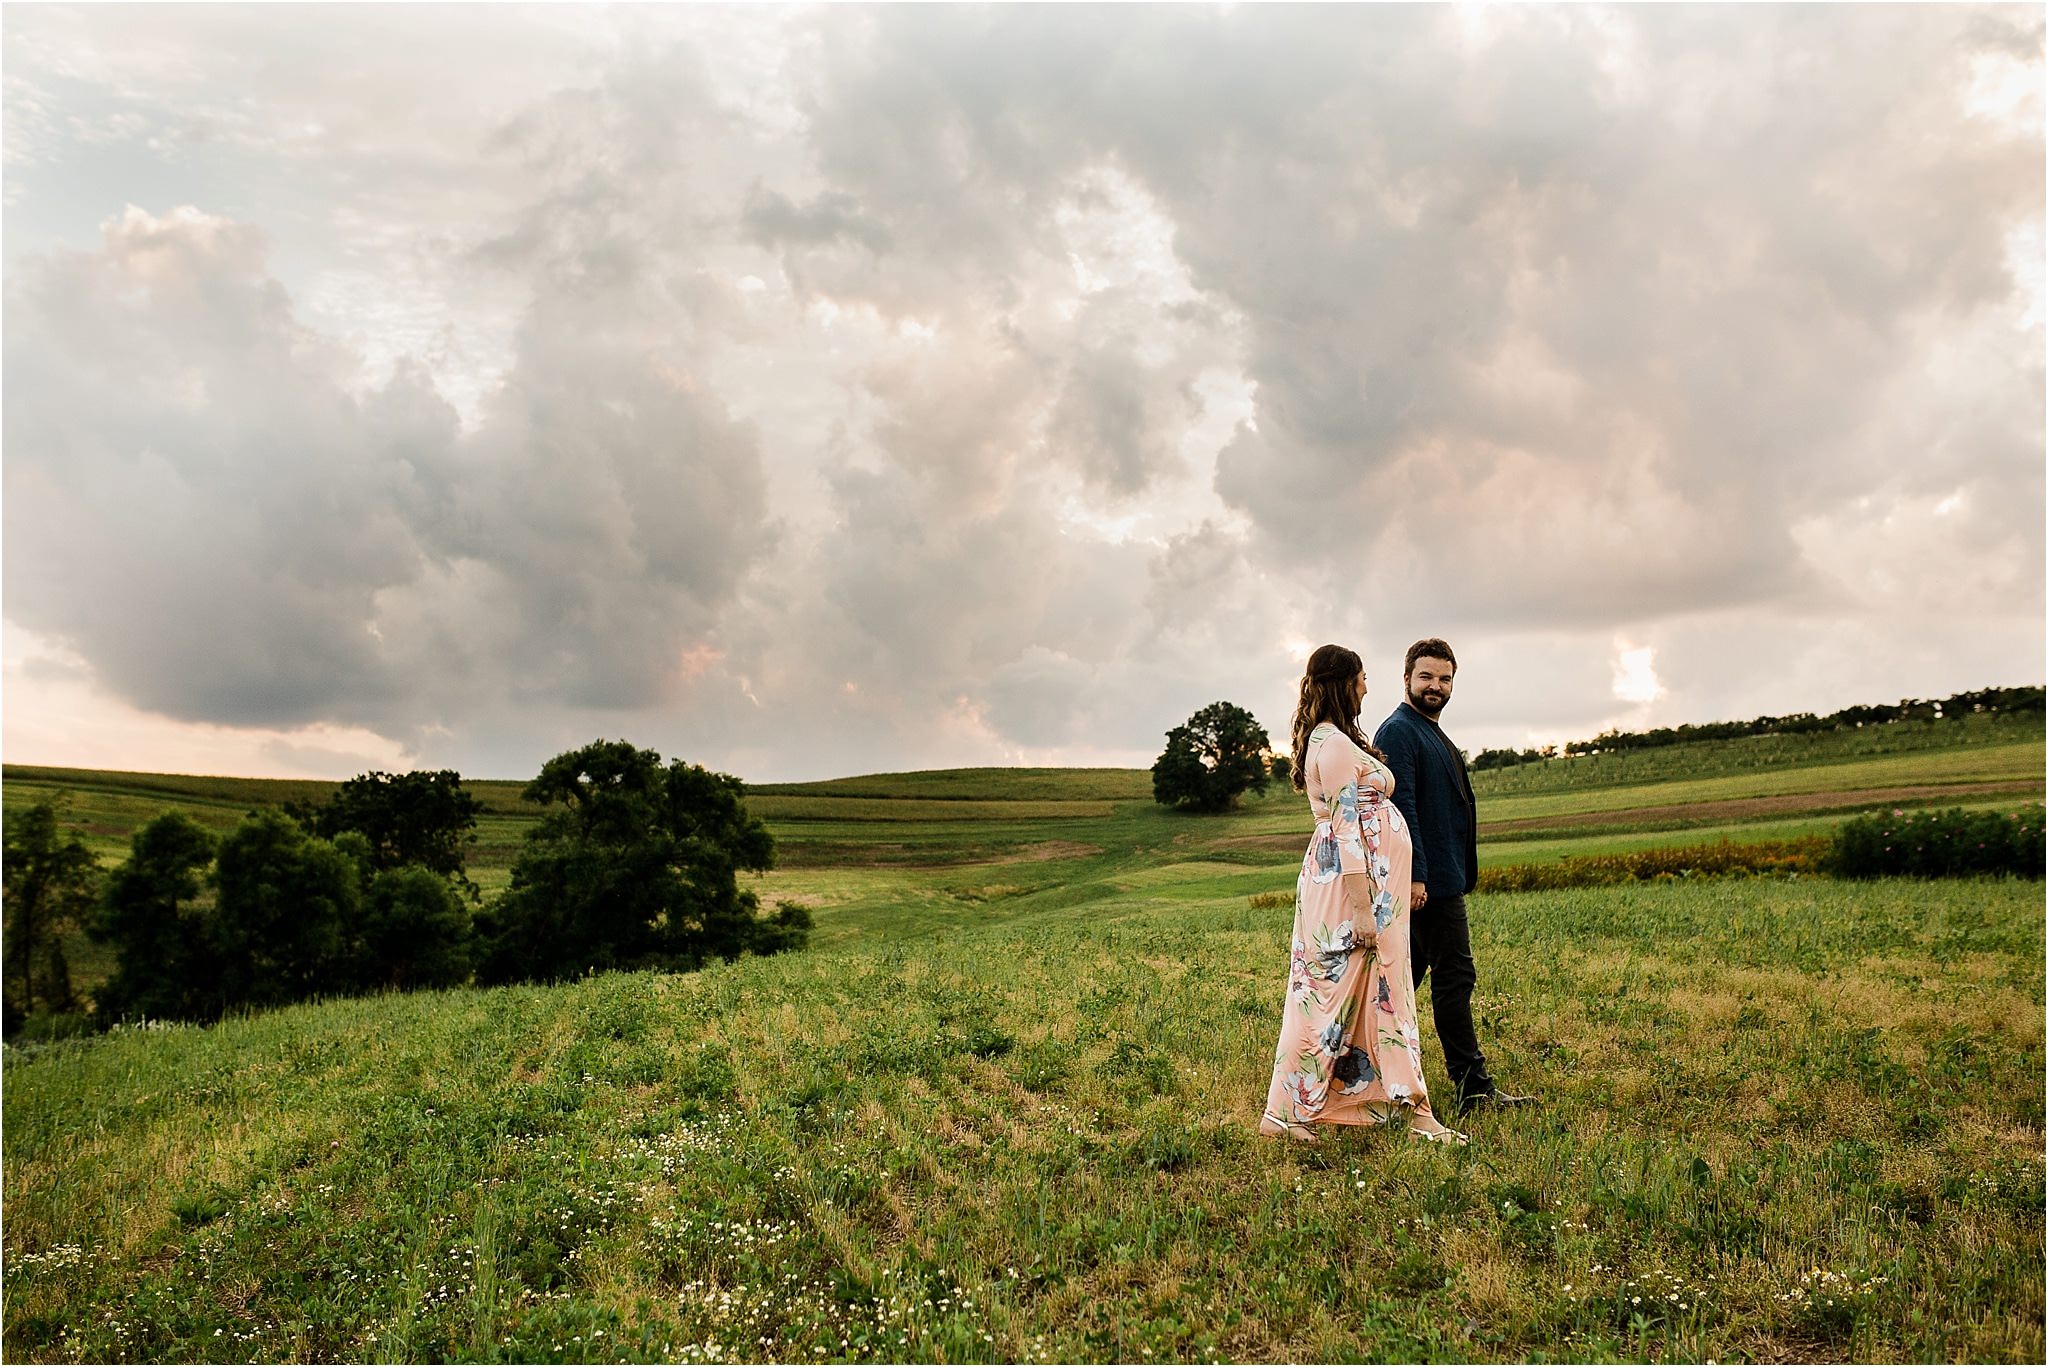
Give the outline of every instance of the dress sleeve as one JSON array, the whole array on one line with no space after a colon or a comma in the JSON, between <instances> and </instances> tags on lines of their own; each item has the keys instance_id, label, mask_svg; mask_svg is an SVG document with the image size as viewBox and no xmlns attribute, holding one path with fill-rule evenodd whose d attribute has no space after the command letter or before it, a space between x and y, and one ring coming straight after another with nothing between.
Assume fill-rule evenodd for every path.
<instances>
[{"instance_id":1,"label":"dress sleeve","mask_svg":"<svg viewBox=\"0 0 2048 1367\"><path fill-rule=\"evenodd\" d=\"M1342 874L1372 874L1372 869L1361 823L1358 783L1362 754L1342 732L1332 732L1319 746L1315 756L1317 785L1329 810Z\"/></svg>"},{"instance_id":2,"label":"dress sleeve","mask_svg":"<svg viewBox=\"0 0 2048 1367\"><path fill-rule=\"evenodd\" d=\"M1417 763L1416 738L1410 729L1397 724L1391 719L1380 727L1374 742L1385 754L1387 766L1395 781L1392 801L1403 817L1409 829L1412 846L1411 881L1428 884L1428 864L1418 813Z\"/></svg>"}]
</instances>

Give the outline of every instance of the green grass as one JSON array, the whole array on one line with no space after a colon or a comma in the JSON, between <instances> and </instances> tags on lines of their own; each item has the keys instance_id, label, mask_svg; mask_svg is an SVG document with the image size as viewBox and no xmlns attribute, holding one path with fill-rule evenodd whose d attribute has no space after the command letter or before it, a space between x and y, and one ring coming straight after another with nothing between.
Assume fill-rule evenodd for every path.
<instances>
[{"instance_id":1,"label":"green grass","mask_svg":"<svg viewBox=\"0 0 2048 1367\"><path fill-rule=\"evenodd\" d=\"M1048 799L1062 802L1151 800L1151 778L1145 771L1099 768L986 768L877 774L806 783L750 785L749 793L767 795L859 797L894 800L915 799L974 801Z\"/></svg>"},{"instance_id":2,"label":"green grass","mask_svg":"<svg viewBox=\"0 0 2048 1367\"><path fill-rule=\"evenodd\" d=\"M6 1056L6 1350L13 1359L752 1360L1609 1359L2039 1360L2042 1345L2042 943L2038 886L1743 882L1496 897L1474 906L1481 1026L1501 1077L1541 1093L1539 1109L1475 1124L1472 1148L1452 1153L1365 1131L1308 1150L1254 1135L1277 1020L1287 911L1255 911L1209 864L1084 901L864 946L842 936L809 953L676 976L610 976L552 989L464 991L306 1006L209 1029L135 1033Z\"/></svg>"},{"instance_id":3,"label":"green grass","mask_svg":"<svg viewBox=\"0 0 2048 1367\"><path fill-rule=\"evenodd\" d=\"M1309 1149L1257 1137L1287 960L1288 909L1250 901L1290 887L1306 825L1302 798L1279 788L1220 818L1160 810L1141 771L887 774L757 791L784 856L758 891L815 908L811 950L682 976L614 975L567 985L330 1001L200 1029L130 1032L4 1054L4 1351L12 1360L643 1360L1742 1359L2039 1361L2043 1345L2043 915L2039 884L1731 880L1474 898L1480 1032L1502 1080L1541 1093L1540 1108L1476 1122L1472 1147L1455 1153L1363 1131ZM1483 820L1517 801L1598 824L1487 840L1489 863L1827 831L1838 815L1632 819L1644 806L1789 792L1843 794L1964 781L1957 774L2041 776L2041 734L1968 724L1947 748L1809 749L1806 764L1761 773L1664 751L1614 784L1535 765L1509 794L1480 783ZM175 804L220 830L279 788L248 781L9 769L6 807L68 789L74 817L110 861L142 819ZM531 817L497 784L472 869L499 886ZM1428 1076L1442 1077L1425 1004Z\"/></svg>"},{"instance_id":4,"label":"green grass","mask_svg":"<svg viewBox=\"0 0 2048 1367\"><path fill-rule=\"evenodd\" d=\"M1851 731L1733 738L1648 749L1565 757L1477 774L1475 785L1482 797L1648 783L1831 765L1859 760L2029 742L2038 745L2043 733L2042 716L1972 714L1936 722L1921 721L1869 726Z\"/></svg>"},{"instance_id":5,"label":"green grass","mask_svg":"<svg viewBox=\"0 0 2048 1367\"><path fill-rule=\"evenodd\" d=\"M1954 785L1983 782L2040 782L2042 747L2038 741L1841 762L1822 766L1621 786L1572 789L1522 796L1484 796L1483 820L1500 821L1589 812L1617 812L1634 808L1808 794L1853 793L1859 789Z\"/></svg>"}]
</instances>

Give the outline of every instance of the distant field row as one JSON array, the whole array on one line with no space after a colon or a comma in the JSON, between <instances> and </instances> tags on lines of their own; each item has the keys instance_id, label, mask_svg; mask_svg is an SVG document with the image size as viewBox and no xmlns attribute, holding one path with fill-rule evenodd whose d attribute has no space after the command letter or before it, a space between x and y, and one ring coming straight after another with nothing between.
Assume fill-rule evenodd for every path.
<instances>
[{"instance_id":1,"label":"distant field row","mask_svg":"<svg viewBox=\"0 0 2048 1367\"><path fill-rule=\"evenodd\" d=\"M787 795L749 793L748 809L770 822L950 822L981 823L996 820L1092 820L1112 816L1115 804L1108 800L991 800L881 799L808 793Z\"/></svg>"},{"instance_id":2,"label":"distant field row","mask_svg":"<svg viewBox=\"0 0 2048 1367\"><path fill-rule=\"evenodd\" d=\"M1847 814L1880 805L1994 805L2040 797L2044 753L2039 719L1974 717L1936 724L1912 723L1828 736L1748 738L1524 766L1475 776L1485 848L1518 861L1711 837L1828 831ZM1254 863L1281 857L1304 833L1303 800L1282 782L1220 817L1171 813L1152 802L1146 771L1108 769L986 769L878 775L751 788L749 805L776 831L783 868L950 867L991 863L1044 863L1172 849L1216 851L1223 857ZM134 831L161 811L177 809L220 833L257 805L321 799L334 788L329 783L51 769L9 765L1 793L7 809L65 793L70 821L104 863L119 862ZM487 892L500 887L537 812L519 800L520 781L470 781L486 808L471 855L472 875ZM1900 751L1872 756L1870 746L1888 738ZM1611 781L1623 774L1663 776L1624 784ZM1767 754L1778 761L1761 769L1749 762Z\"/></svg>"},{"instance_id":3,"label":"distant field row","mask_svg":"<svg viewBox=\"0 0 2048 1367\"><path fill-rule=\"evenodd\" d=\"M1899 722L1831 732L1740 737L1664 747L1564 757L1476 774L1475 787L1481 797L1502 797L1713 776L1841 764L1863 759L2029 741L2038 746L2044 734L2044 719L2038 715L1972 714L1940 721Z\"/></svg>"}]
</instances>

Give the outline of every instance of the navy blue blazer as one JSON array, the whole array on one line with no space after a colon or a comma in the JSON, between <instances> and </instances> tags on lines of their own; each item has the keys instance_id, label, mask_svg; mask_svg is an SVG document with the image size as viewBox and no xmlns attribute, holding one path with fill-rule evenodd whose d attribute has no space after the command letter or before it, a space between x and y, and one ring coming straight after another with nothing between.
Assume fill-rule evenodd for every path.
<instances>
[{"instance_id":1,"label":"navy blue blazer","mask_svg":"<svg viewBox=\"0 0 2048 1367\"><path fill-rule=\"evenodd\" d=\"M1432 897L1463 896L1477 886L1476 809L1463 759L1434 723L1405 701L1378 728L1373 743L1385 753L1396 783L1392 799L1409 825L1413 847L1412 881L1423 883Z\"/></svg>"}]
</instances>

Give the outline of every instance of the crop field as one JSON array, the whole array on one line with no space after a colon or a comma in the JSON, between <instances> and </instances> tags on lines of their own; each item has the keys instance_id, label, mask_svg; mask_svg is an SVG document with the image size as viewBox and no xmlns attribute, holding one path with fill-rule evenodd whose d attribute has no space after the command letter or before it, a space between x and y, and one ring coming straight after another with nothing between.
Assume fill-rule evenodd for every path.
<instances>
[{"instance_id":1,"label":"crop field","mask_svg":"<svg viewBox=\"0 0 2048 1367\"><path fill-rule=\"evenodd\" d=\"M2039 1361L2043 1355L2043 905L2039 883L1727 879L1474 898L1480 1034L1503 1082L1540 1094L1538 1107L1471 1122L1472 1146L1452 1152L1368 1129L1306 1147L1256 1136L1284 986L1289 910L1251 900L1289 887L1306 831L1301 797L1278 789L1221 818L1181 816L1152 805L1142 772L988 770L878 776L756 790L783 857L757 890L817 911L811 949L682 975L608 975L551 988L466 990L317 1003L202 1028L138 1030L4 1053L4 1351L10 1360L992 1361L1286 1359ZM1577 760L1478 775L1486 862L1532 861L1658 844L1810 834L1881 803L1944 806L2040 800L2042 728L1976 719L1918 727L1881 753L1860 733L1750 773L1729 741L1632 755L1624 783ZM257 782L7 768L7 809L57 791L110 863L141 820L174 804L221 830L276 789ZM499 886L529 815L513 784L492 784L474 875ZM1825 795L1824 806L1758 811L1757 799ZM1426 1068L1442 1076L1425 1000Z\"/></svg>"}]
</instances>

